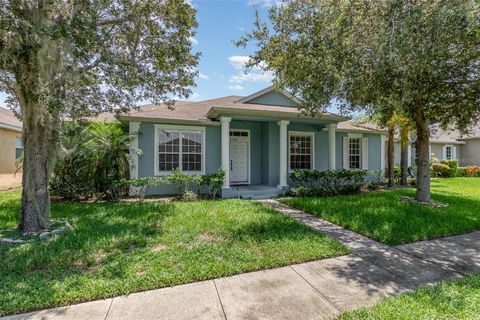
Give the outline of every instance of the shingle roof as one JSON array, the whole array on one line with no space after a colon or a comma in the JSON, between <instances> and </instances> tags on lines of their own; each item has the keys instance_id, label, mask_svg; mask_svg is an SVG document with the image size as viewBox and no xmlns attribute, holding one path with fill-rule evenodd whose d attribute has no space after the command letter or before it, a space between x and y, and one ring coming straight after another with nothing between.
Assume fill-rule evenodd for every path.
<instances>
[{"instance_id":1,"label":"shingle roof","mask_svg":"<svg viewBox=\"0 0 480 320\"><path fill-rule=\"evenodd\" d=\"M0 127L8 128L14 130L18 131L22 131L22 122L17 118L13 112L4 108L0 107Z\"/></svg>"},{"instance_id":2,"label":"shingle roof","mask_svg":"<svg viewBox=\"0 0 480 320\"><path fill-rule=\"evenodd\" d=\"M358 124L354 123L350 120L346 121L340 122L337 125L337 129L341 130L354 131L362 131L369 132L374 131L379 132L385 132L385 130L375 125L370 123Z\"/></svg>"},{"instance_id":3,"label":"shingle roof","mask_svg":"<svg viewBox=\"0 0 480 320\"><path fill-rule=\"evenodd\" d=\"M217 113L222 112L223 110L267 112L276 112L294 115L303 113L296 108L280 106L248 103L239 103L238 101L244 97L240 96L232 96L234 95L197 102L176 104L173 109L169 109L164 106L147 105L142 107L142 109L129 112L126 116L120 117L124 119L164 119L171 120L194 121L208 121L210 117L216 117ZM325 112L321 116L327 116L336 117L341 120L343 118L334 114Z\"/></svg>"}]
</instances>

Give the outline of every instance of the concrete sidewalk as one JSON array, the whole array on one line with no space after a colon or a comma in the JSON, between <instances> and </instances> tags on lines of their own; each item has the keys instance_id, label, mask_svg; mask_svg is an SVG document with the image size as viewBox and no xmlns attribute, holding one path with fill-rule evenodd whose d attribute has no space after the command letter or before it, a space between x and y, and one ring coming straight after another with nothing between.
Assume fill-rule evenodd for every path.
<instances>
[{"instance_id":1,"label":"concrete sidewalk","mask_svg":"<svg viewBox=\"0 0 480 320\"><path fill-rule=\"evenodd\" d=\"M301 211L288 207L273 200L263 202L321 232L336 238L352 250L350 255L228 277L128 295L114 298L8 317L3 319L191 319L321 319L333 317L344 311L372 304L382 297L411 290L440 281L458 277L480 269L480 232L394 247L389 247Z\"/></svg>"}]
</instances>

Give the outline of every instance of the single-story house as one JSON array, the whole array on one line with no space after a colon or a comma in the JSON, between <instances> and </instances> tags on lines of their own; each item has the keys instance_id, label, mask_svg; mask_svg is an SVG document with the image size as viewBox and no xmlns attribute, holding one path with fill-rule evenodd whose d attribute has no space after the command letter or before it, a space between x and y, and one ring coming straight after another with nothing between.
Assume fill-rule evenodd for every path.
<instances>
[{"instance_id":1,"label":"single-story house","mask_svg":"<svg viewBox=\"0 0 480 320\"><path fill-rule=\"evenodd\" d=\"M480 127L476 126L470 129L468 133L461 133L459 130L452 128L443 129L437 125L432 125L430 129L430 156L439 160L457 160L460 167L461 166L476 166L480 165ZM409 147L409 167L415 162L415 149L414 145L415 137L413 134L411 138L412 143ZM396 164L400 164L400 144L396 142L394 147L395 155L394 159Z\"/></svg>"},{"instance_id":2,"label":"single-story house","mask_svg":"<svg viewBox=\"0 0 480 320\"><path fill-rule=\"evenodd\" d=\"M355 125L343 117L332 113L322 113L314 116L303 113L297 108L299 101L287 92L278 92L270 87L247 96L228 96L199 102L179 103L172 109L161 106L146 106L120 117L121 121L128 123L130 132L136 136L132 144L142 151L141 155L132 152L131 178L168 175L176 166L185 173L210 174L222 167L226 174L221 197L275 196L285 191L289 184L289 173L298 169L334 170L343 168L377 170L383 170L385 166L385 146L386 132ZM174 194L174 186L163 186L150 189L149 194Z\"/></svg>"},{"instance_id":3,"label":"single-story house","mask_svg":"<svg viewBox=\"0 0 480 320\"><path fill-rule=\"evenodd\" d=\"M22 122L16 117L14 113L4 108L0 107L0 174L13 174L16 170L16 161L21 155L23 151L22 136Z\"/></svg>"}]
</instances>

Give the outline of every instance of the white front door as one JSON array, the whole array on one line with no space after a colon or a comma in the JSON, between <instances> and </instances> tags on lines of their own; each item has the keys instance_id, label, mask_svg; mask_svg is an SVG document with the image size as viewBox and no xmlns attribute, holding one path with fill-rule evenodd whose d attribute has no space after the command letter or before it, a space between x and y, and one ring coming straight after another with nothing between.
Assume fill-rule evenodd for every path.
<instances>
[{"instance_id":1,"label":"white front door","mask_svg":"<svg viewBox=\"0 0 480 320\"><path fill-rule=\"evenodd\" d=\"M239 131L232 130L230 133L230 182L233 184L249 184L249 131Z\"/></svg>"}]
</instances>

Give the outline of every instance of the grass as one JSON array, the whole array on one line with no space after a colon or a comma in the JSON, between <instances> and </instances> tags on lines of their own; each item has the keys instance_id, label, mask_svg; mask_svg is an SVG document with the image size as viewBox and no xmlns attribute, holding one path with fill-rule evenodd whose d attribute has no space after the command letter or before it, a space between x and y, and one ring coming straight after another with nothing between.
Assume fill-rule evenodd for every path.
<instances>
[{"instance_id":1,"label":"grass","mask_svg":"<svg viewBox=\"0 0 480 320\"><path fill-rule=\"evenodd\" d=\"M52 205L53 219L66 219L74 226L73 230L43 242L38 241L18 246L0 246L0 315L8 314L84 301L218 277L346 254L348 250L334 239L326 237L256 202L236 200L222 201L202 201L186 203L94 203L90 204L60 203ZM20 190L0 192L0 229L15 228L18 218Z\"/></svg>"},{"instance_id":2,"label":"grass","mask_svg":"<svg viewBox=\"0 0 480 320\"><path fill-rule=\"evenodd\" d=\"M453 234L464 233L480 229L480 178L452 178L448 179L432 179L432 199L449 204L449 208L431 208L401 201L401 196L415 196L415 189L400 189L334 197L286 198L281 200L287 204L314 214L320 217L371 238L389 245L397 245L422 240L441 237Z\"/></svg>"},{"instance_id":3,"label":"grass","mask_svg":"<svg viewBox=\"0 0 480 320\"><path fill-rule=\"evenodd\" d=\"M396 319L408 320L427 319L480 319L480 274L475 274L464 278L460 280L449 281L441 283L433 287L419 289L412 293L408 293L393 297L383 299L377 304L369 308L362 308L355 311L342 314L338 318L339 320L354 319L367 319L371 320Z\"/></svg>"}]
</instances>

